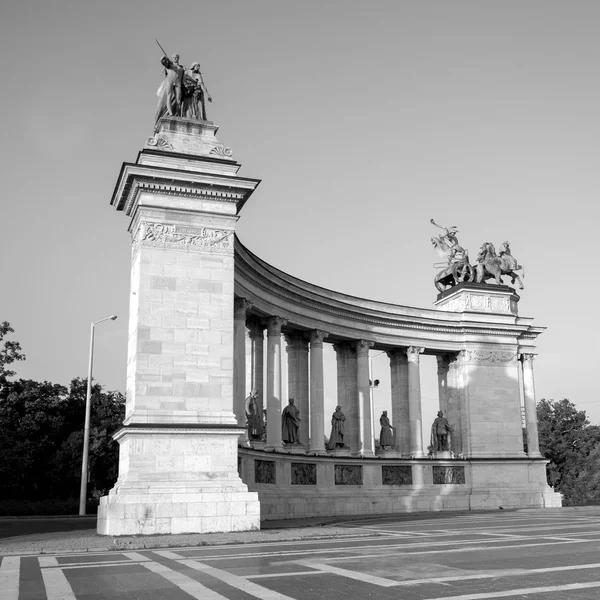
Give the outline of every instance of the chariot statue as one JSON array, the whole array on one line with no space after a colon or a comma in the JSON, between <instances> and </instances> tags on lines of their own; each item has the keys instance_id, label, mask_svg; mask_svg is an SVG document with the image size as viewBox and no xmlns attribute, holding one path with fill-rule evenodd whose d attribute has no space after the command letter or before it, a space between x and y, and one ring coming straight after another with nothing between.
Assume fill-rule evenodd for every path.
<instances>
[{"instance_id":1,"label":"chariot statue","mask_svg":"<svg viewBox=\"0 0 600 600\"><path fill-rule=\"evenodd\" d=\"M435 226L443 230L445 232L431 238L431 242L436 250L447 261L434 264L434 267L438 268L443 267L443 270L438 272L434 279L434 284L437 290L442 292L462 282L472 282L475 278L475 268L469 263L468 251L463 248L459 243L457 236L458 230L456 226L447 227L438 225L432 218L430 222Z\"/></svg>"}]
</instances>

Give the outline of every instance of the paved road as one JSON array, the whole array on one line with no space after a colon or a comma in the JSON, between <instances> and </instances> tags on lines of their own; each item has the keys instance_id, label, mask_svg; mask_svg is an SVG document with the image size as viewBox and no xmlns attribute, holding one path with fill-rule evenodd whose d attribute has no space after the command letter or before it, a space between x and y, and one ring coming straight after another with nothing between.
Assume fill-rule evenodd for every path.
<instances>
[{"instance_id":1,"label":"paved road","mask_svg":"<svg viewBox=\"0 0 600 600\"><path fill-rule=\"evenodd\" d=\"M315 540L172 549L32 556L5 556L0 566L0 597L4 600L182 600L252 600L338 600L388 599L403 600L479 600L499 598L526 598L534 600L579 600L600 598L600 507L575 511L562 510L465 515L409 521L390 518L349 522L344 525L352 536L345 539Z\"/></svg>"},{"instance_id":2,"label":"paved road","mask_svg":"<svg viewBox=\"0 0 600 600\"><path fill-rule=\"evenodd\" d=\"M87 529L92 530L96 530L96 516L85 517L27 518L0 518L0 539L18 536L54 532L63 532L81 530Z\"/></svg>"}]
</instances>

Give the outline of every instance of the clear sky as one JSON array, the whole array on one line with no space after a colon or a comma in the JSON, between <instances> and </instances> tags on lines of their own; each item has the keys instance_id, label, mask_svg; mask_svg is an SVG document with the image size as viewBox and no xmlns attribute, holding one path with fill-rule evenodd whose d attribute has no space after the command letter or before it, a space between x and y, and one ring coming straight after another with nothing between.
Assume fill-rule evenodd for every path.
<instances>
[{"instance_id":1,"label":"clear sky","mask_svg":"<svg viewBox=\"0 0 600 600\"><path fill-rule=\"evenodd\" d=\"M600 64L600 2L571 0L419 1L156 1L7 0L0 10L1 131L0 158L2 206L0 319L11 322L28 358L18 369L18 376L63 383L86 373L90 321L116 313L120 319L98 326L94 376L110 389L125 389L130 243L127 218L108 203L122 162L133 160L151 133L161 72L156 36L169 53L179 51L184 66L198 60L214 101L207 115L221 127L218 135L244 166L239 174L264 180L243 210L237 229L241 241L261 258L295 276L338 291L404 305L431 307L435 297L431 219L460 227L459 241L474 255L482 243L510 240L513 253L526 270L519 311L549 329L539 339L536 372L537 398L569 398L600 423L598 384L598 232ZM433 368L425 369L425 395L434 393ZM387 370L386 356L373 359L377 377ZM386 405L384 389L376 395L376 410Z\"/></svg>"}]
</instances>

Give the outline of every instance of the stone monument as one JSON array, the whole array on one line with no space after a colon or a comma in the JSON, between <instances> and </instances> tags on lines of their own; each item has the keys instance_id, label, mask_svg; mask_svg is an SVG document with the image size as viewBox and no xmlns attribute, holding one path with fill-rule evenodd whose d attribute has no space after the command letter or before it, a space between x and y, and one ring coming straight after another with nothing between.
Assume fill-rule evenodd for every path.
<instances>
[{"instance_id":1,"label":"stone monument","mask_svg":"<svg viewBox=\"0 0 600 600\"><path fill-rule=\"evenodd\" d=\"M237 468L238 437L246 430L233 414L233 358L234 264L233 237L239 212L260 181L237 175L241 165L232 157L232 151L216 139L217 127L205 118L205 109L185 112L185 96L181 88L185 71L176 55L171 60L163 56L162 64L167 71L155 133L147 140L135 162L123 164L110 204L126 214L132 240L130 309L126 414L123 428L114 436L120 445L119 476L114 488L99 502L98 533L108 535L193 533L258 529L260 513L258 498L240 479Z\"/></svg>"}]
</instances>

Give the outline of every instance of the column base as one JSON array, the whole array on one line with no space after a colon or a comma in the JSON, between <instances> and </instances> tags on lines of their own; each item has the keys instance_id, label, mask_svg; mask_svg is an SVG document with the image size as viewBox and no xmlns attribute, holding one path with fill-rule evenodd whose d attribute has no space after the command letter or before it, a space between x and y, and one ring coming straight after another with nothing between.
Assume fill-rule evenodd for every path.
<instances>
[{"instance_id":1,"label":"column base","mask_svg":"<svg viewBox=\"0 0 600 600\"><path fill-rule=\"evenodd\" d=\"M410 459L414 459L425 458L426 456L423 451L419 450L417 451L412 451L409 453L409 457Z\"/></svg>"},{"instance_id":2,"label":"column base","mask_svg":"<svg viewBox=\"0 0 600 600\"><path fill-rule=\"evenodd\" d=\"M285 452L293 454L306 454L306 450L304 446L302 444L298 443L296 444L284 444L282 451L283 452Z\"/></svg>"},{"instance_id":3,"label":"column base","mask_svg":"<svg viewBox=\"0 0 600 600\"><path fill-rule=\"evenodd\" d=\"M433 459L450 459L454 458L454 453L450 451L446 450L444 451L434 451L432 454Z\"/></svg>"},{"instance_id":4,"label":"column base","mask_svg":"<svg viewBox=\"0 0 600 600\"><path fill-rule=\"evenodd\" d=\"M394 449L381 449L376 452L377 456L381 457L382 458L402 458L402 457L401 453Z\"/></svg>"},{"instance_id":5,"label":"column base","mask_svg":"<svg viewBox=\"0 0 600 600\"><path fill-rule=\"evenodd\" d=\"M261 441L251 440L250 443L250 447L255 450L259 450L264 451L265 449L265 442Z\"/></svg>"},{"instance_id":6,"label":"column base","mask_svg":"<svg viewBox=\"0 0 600 600\"><path fill-rule=\"evenodd\" d=\"M331 449L327 451L327 454L334 457L348 457L352 456L350 448L334 448L336 449Z\"/></svg>"}]
</instances>

